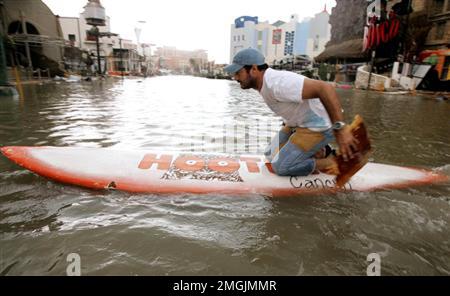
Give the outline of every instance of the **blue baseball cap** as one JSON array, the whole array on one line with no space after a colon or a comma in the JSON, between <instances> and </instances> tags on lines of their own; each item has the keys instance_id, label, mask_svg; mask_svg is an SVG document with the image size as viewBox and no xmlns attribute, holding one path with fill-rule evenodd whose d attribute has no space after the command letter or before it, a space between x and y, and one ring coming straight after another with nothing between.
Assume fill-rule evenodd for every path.
<instances>
[{"instance_id":1,"label":"blue baseball cap","mask_svg":"<svg viewBox=\"0 0 450 296\"><path fill-rule=\"evenodd\" d=\"M257 50L252 48L248 48L246 49L240 50L234 57L232 63L224 68L224 71L233 74L237 72L241 69L246 65L261 65L265 64L265 57Z\"/></svg>"}]
</instances>

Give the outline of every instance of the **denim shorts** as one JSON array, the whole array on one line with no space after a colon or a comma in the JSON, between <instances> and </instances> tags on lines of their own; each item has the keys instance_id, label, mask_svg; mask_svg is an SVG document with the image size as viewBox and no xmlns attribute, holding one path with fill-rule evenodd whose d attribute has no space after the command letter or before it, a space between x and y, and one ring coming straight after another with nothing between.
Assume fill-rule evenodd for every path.
<instances>
[{"instance_id":1,"label":"denim shorts","mask_svg":"<svg viewBox=\"0 0 450 296\"><path fill-rule=\"evenodd\" d=\"M264 153L266 157L270 162L274 172L278 175L283 176L305 176L310 174L314 171L316 164L314 156L318 151L334 140L334 135L331 128L327 130L319 132L315 132L305 128L282 128L273 139L271 143L267 148Z\"/></svg>"}]
</instances>

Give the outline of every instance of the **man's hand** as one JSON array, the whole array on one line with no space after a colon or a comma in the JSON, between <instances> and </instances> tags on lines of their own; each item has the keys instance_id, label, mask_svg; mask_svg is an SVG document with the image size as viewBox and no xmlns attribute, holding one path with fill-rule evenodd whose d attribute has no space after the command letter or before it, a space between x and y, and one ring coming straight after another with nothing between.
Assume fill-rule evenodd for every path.
<instances>
[{"instance_id":1,"label":"man's hand","mask_svg":"<svg viewBox=\"0 0 450 296\"><path fill-rule=\"evenodd\" d=\"M350 127L347 126L343 128L343 129L335 131L335 135L336 141L339 146L339 150L343 157L344 161L348 161L348 160L353 158L354 156L353 157L354 152L357 152L357 148L358 140L352 135Z\"/></svg>"}]
</instances>

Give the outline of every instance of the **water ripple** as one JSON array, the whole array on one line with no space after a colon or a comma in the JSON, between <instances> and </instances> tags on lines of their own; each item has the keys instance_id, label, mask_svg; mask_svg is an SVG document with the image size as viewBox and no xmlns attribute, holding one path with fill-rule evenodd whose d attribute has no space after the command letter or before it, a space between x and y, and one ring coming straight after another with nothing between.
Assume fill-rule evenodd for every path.
<instances>
[{"instance_id":1,"label":"water ripple","mask_svg":"<svg viewBox=\"0 0 450 296\"><path fill-rule=\"evenodd\" d=\"M382 256L382 275L449 275L450 240L447 229L450 223L450 184L413 189L272 199L260 195L238 196L206 195L134 195L116 192L93 191L59 184L37 176L0 157L0 222L1 240L0 275L65 274L67 254L80 253L85 274L213 275L308 275L337 274L365 275L367 255L375 251ZM246 133L253 139L260 135L259 142L250 142L247 147L234 147L236 153L261 151L280 126L280 119L273 115L256 91L243 91L236 82L180 76L151 77L138 84L135 79L25 86L25 101L4 99L0 101L0 145L37 145L110 147L188 151L193 148L221 152L221 143L206 140L223 137L223 132L236 129L236 139L243 143ZM450 145L447 125L450 105L408 96L388 96L360 91L340 91L347 122L355 114L361 114L367 123L374 147L373 160L391 164L431 168L450 175Z\"/></svg>"}]
</instances>

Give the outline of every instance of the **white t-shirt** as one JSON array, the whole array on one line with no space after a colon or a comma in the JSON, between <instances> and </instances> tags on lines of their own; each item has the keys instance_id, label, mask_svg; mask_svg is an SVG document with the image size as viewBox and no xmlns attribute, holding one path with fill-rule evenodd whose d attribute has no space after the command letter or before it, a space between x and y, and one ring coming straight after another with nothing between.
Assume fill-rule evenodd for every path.
<instances>
[{"instance_id":1,"label":"white t-shirt","mask_svg":"<svg viewBox=\"0 0 450 296\"><path fill-rule=\"evenodd\" d=\"M315 131L322 131L331 128L331 121L325 108L319 98L315 99L302 99L302 92L305 78L307 77L292 72L284 71L280 71L269 68L265 71L263 78L263 84L260 93L266 103L273 112L284 119L287 126L294 127L305 127Z\"/></svg>"}]
</instances>

